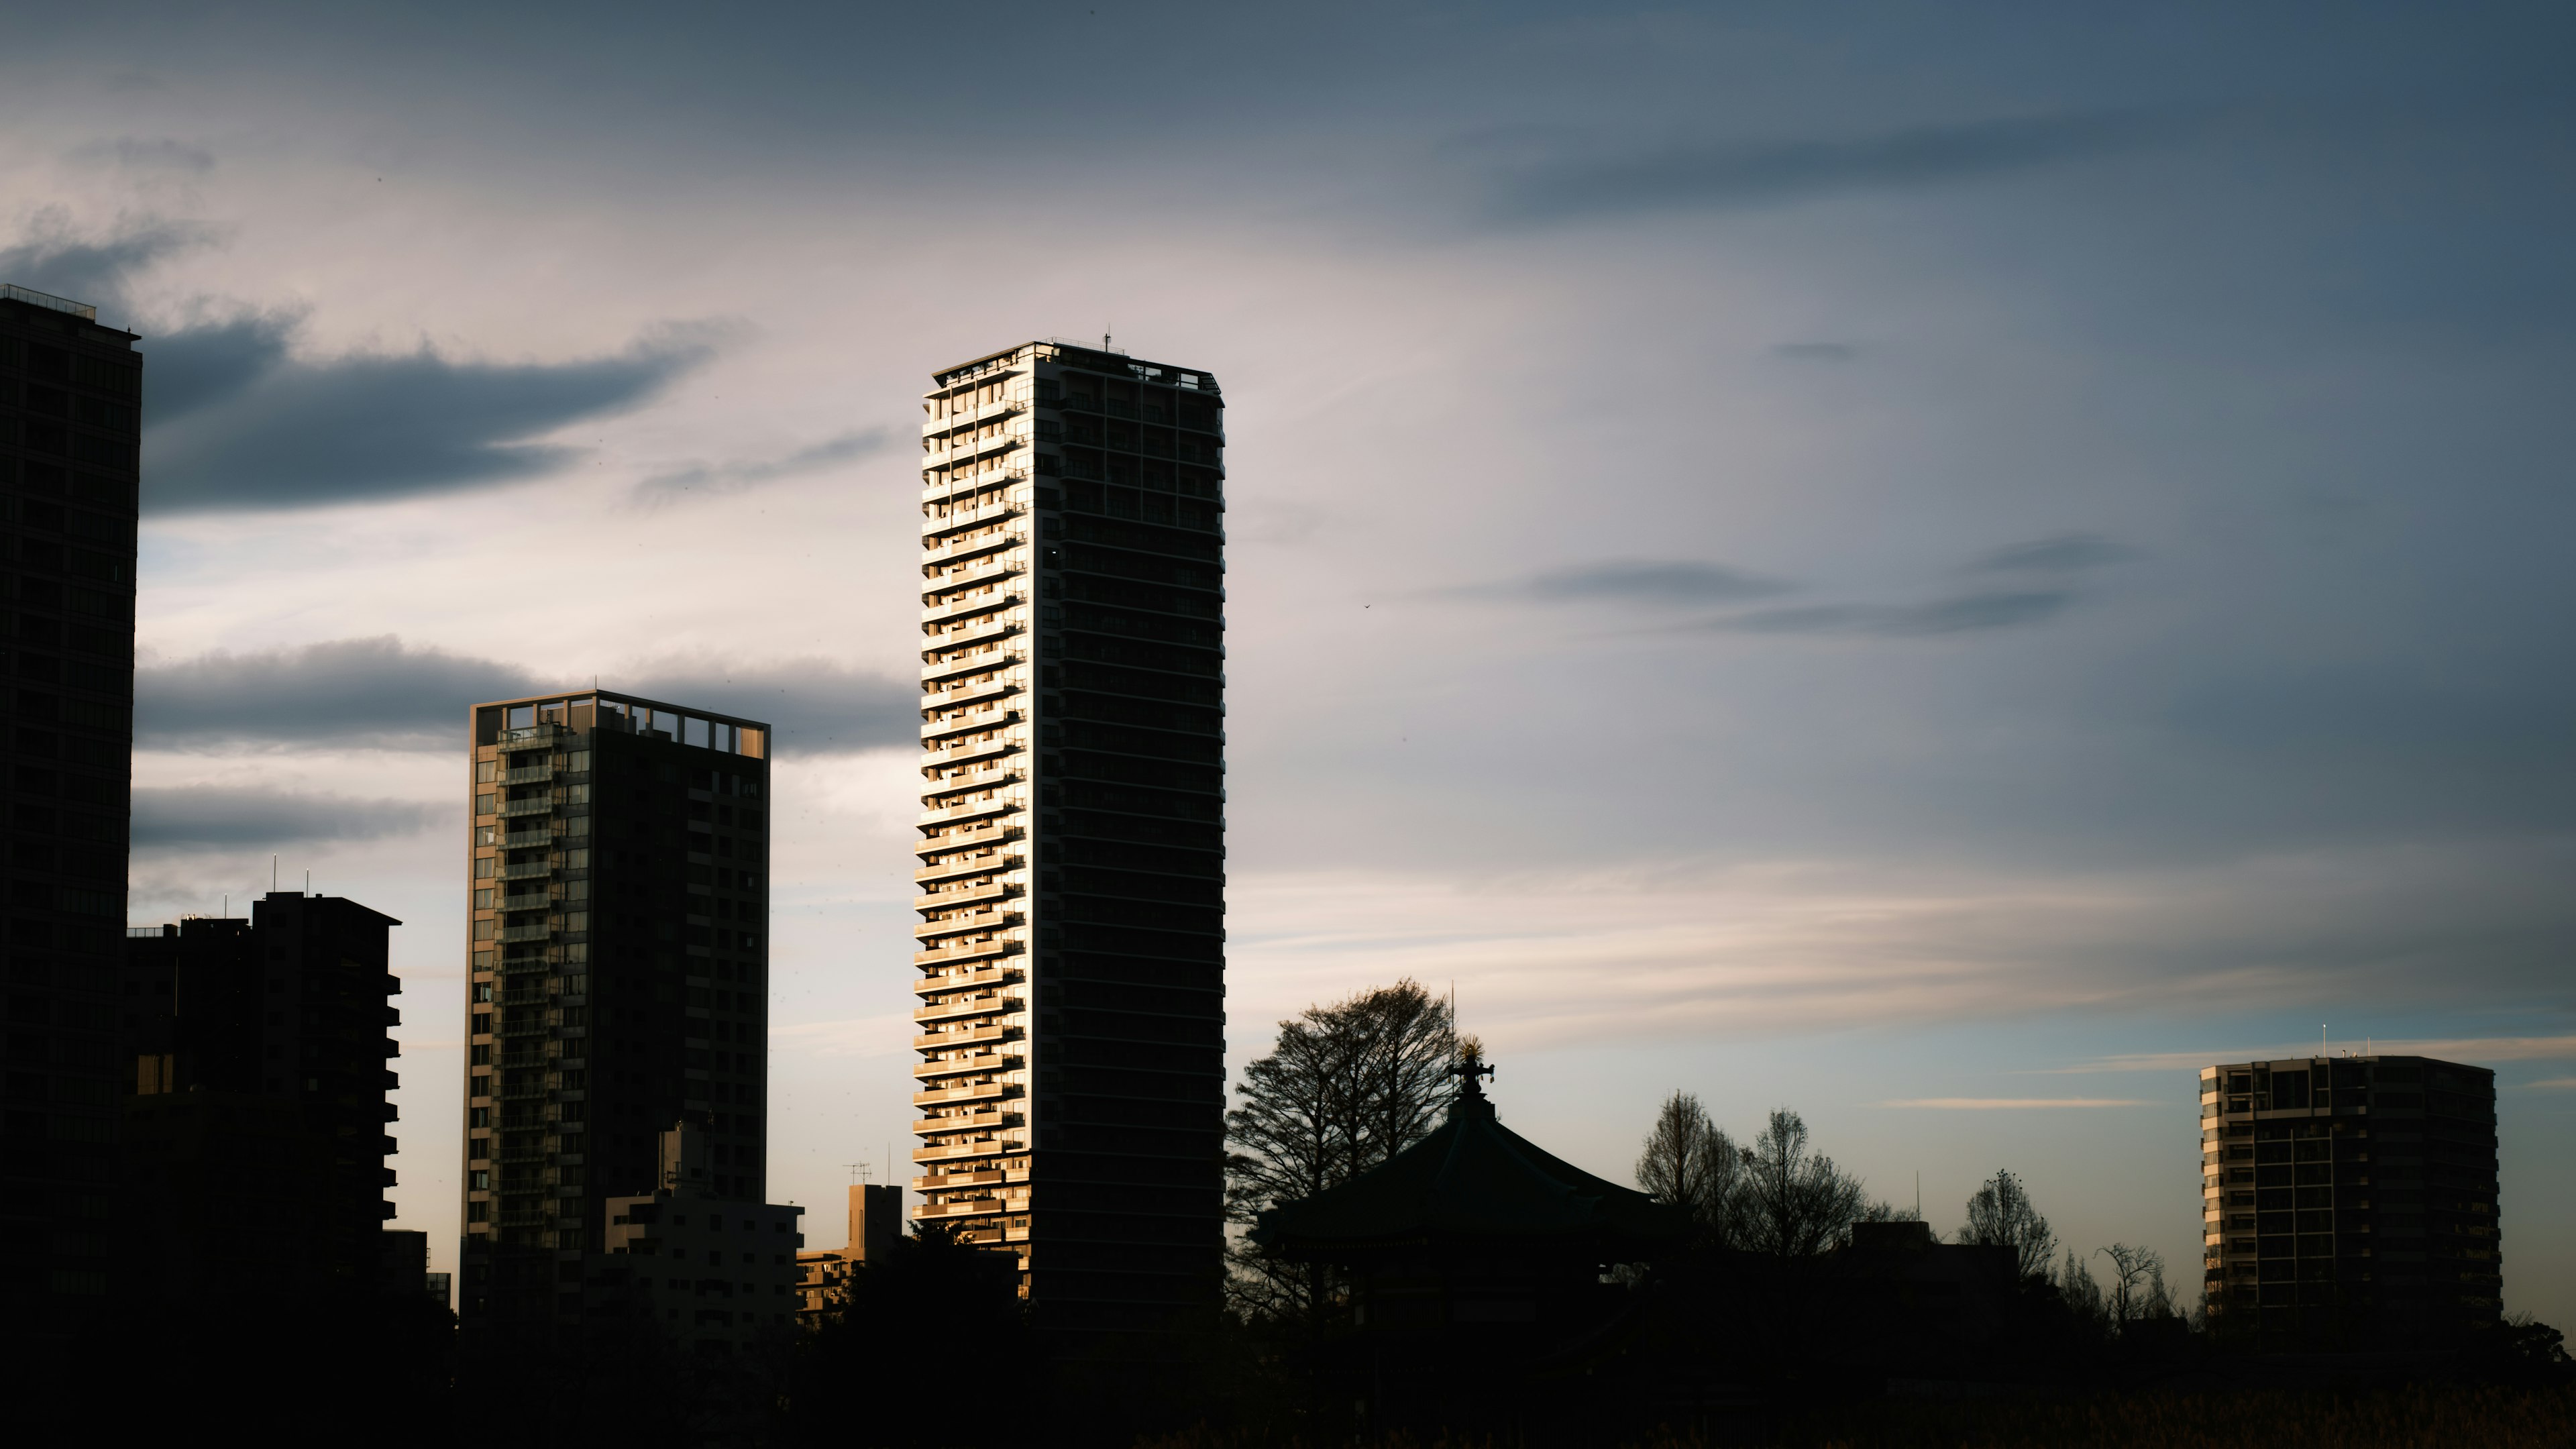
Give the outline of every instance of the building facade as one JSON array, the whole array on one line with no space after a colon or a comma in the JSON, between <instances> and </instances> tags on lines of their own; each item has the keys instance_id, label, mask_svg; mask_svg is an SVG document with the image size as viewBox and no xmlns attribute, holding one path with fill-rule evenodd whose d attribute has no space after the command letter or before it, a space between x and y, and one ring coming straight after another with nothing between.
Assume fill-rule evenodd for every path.
<instances>
[{"instance_id":1,"label":"building facade","mask_svg":"<svg viewBox=\"0 0 2576 1449\"><path fill-rule=\"evenodd\" d=\"M118 1060L114 1042L125 905L132 699L138 424L142 362L134 334L98 325L95 308L15 286L0 286L0 508L6 509L4 602L12 727L5 733L7 812L7 1033L0 1040L0 1080L6 1080L0 1144L0 1332L39 1340L78 1333L109 1313L118 1112L129 1064Z\"/></svg>"},{"instance_id":2,"label":"building facade","mask_svg":"<svg viewBox=\"0 0 2576 1449\"><path fill-rule=\"evenodd\" d=\"M121 1297L131 1301L252 1304L359 1298L377 1293L389 1234L393 1106L397 977L390 972L390 930L401 922L345 898L273 892L254 903L251 918L190 919L128 931L120 1019L127 1071L122 1150Z\"/></svg>"},{"instance_id":3,"label":"building facade","mask_svg":"<svg viewBox=\"0 0 2576 1449\"><path fill-rule=\"evenodd\" d=\"M1212 375L1058 342L1026 344L938 372L924 397L921 793L916 945L919 1219L1018 1258L1035 1325L1062 1333L1158 1332L1213 1301L1220 1264L1223 1001L1223 400Z\"/></svg>"},{"instance_id":4,"label":"building facade","mask_svg":"<svg viewBox=\"0 0 2576 1449\"><path fill-rule=\"evenodd\" d=\"M611 1197L650 1195L660 1180L660 1135L686 1120L705 1134L710 1196L755 1205L765 1201L769 728L763 723L596 690L479 704L469 713L469 1020L459 1316L468 1327L553 1331L583 1322Z\"/></svg>"},{"instance_id":5,"label":"building facade","mask_svg":"<svg viewBox=\"0 0 2576 1449\"><path fill-rule=\"evenodd\" d=\"M708 1136L697 1123L684 1121L659 1137L661 1181L651 1192L608 1198L605 1245L611 1264L597 1276L600 1297L614 1300L624 1312L655 1324L683 1350L702 1356L724 1356L785 1335L797 1320L801 1207L757 1203L717 1190Z\"/></svg>"},{"instance_id":6,"label":"building facade","mask_svg":"<svg viewBox=\"0 0 2576 1449\"><path fill-rule=\"evenodd\" d=\"M2206 1301L2213 1329L2397 1343L2434 1340L2496 1323L2501 1305L2495 1088L2490 1070L2421 1057L2361 1055L2224 1064L2200 1072Z\"/></svg>"},{"instance_id":7,"label":"building facade","mask_svg":"<svg viewBox=\"0 0 2576 1449\"><path fill-rule=\"evenodd\" d=\"M882 1263L902 1233L902 1188L895 1184L853 1184L848 1187L846 1244L838 1250L808 1250L798 1253L798 1312L805 1327L814 1328L846 1309L853 1269L868 1262Z\"/></svg>"}]
</instances>

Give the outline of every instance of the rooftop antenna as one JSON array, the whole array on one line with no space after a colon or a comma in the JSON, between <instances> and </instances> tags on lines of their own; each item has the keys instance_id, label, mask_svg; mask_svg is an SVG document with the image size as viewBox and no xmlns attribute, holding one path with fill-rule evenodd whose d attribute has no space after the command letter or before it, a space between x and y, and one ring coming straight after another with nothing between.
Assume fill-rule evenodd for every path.
<instances>
[{"instance_id":1,"label":"rooftop antenna","mask_svg":"<svg viewBox=\"0 0 2576 1449\"><path fill-rule=\"evenodd\" d=\"M312 895L311 880L311 872L308 867L305 873L305 884L304 891L307 896Z\"/></svg>"},{"instance_id":2,"label":"rooftop antenna","mask_svg":"<svg viewBox=\"0 0 2576 1449\"><path fill-rule=\"evenodd\" d=\"M272 894L276 892L277 888L278 864L278 856L273 853L272 858Z\"/></svg>"},{"instance_id":3,"label":"rooftop antenna","mask_svg":"<svg viewBox=\"0 0 2576 1449\"><path fill-rule=\"evenodd\" d=\"M1922 1220L1922 1216L1920 1192L1920 1173L1918 1169L1915 1173L1915 1217L1918 1222Z\"/></svg>"},{"instance_id":4,"label":"rooftop antenna","mask_svg":"<svg viewBox=\"0 0 2576 1449\"><path fill-rule=\"evenodd\" d=\"M864 1183L867 1173L867 1165L863 1160L844 1164L852 1173L852 1181Z\"/></svg>"}]
</instances>

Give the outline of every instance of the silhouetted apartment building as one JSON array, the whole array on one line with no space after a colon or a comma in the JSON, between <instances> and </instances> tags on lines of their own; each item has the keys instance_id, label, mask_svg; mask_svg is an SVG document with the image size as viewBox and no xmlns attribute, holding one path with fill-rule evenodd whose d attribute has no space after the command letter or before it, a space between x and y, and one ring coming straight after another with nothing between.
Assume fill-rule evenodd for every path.
<instances>
[{"instance_id":1,"label":"silhouetted apartment building","mask_svg":"<svg viewBox=\"0 0 2576 1449\"><path fill-rule=\"evenodd\" d=\"M848 1189L846 1238L844 1247L836 1250L808 1250L798 1253L798 1312L806 1327L814 1327L846 1308L852 1269L870 1262L881 1263L902 1233L902 1187L892 1184L851 1184Z\"/></svg>"},{"instance_id":2,"label":"silhouetted apartment building","mask_svg":"<svg viewBox=\"0 0 2576 1449\"><path fill-rule=\"evenodd\" d=\"M922 585L922 760L917 947L918 1218L1017 1257L1036 1325L1049 1330L1158 1330L1215 1298L1222 1231L1219 1147L1223 1108L1223 404L1212 375L1063 343L1029 343L938 372L925 399Z\"/></svg>"},{"instance_id":3,"label":"silhouetted apartment building","mask_svg":"<svg viewBox=\"0 0 2576 1449\"><path fill-rule=\"evenodd\" d=\"M2212 1327L2396 1342L2430 1339L2495 1323L2501 1310L2497 1142L2493 1072L2423 1057L2361 1055L2229 1064L2202 1069L2199 1082L2203 1149L2204 1265Z\"/></svg>"},{"instance_id":4,"label":"silhouetted apartment building","mask_svg":"<svg viewBox=\"0 0 2576 1449\"><path fill-rule=\"evenodd\" d=\"M597 690L479 704L470 712L469 1001L460 1316L468 1327L552 1328L581 1322L611 1198L653 1194L660 1180L660 1135L681 1121L696 1125L707 1140L708 1194L725 1201L764 1205L768 847L771 804L767 725L710 712Z\"/></svg>"},{"instance_id":5,"label":"silhouetted apartment building","mask_svg":"<svg viewBox=\"0 0 2576 1449\"><path fill-rule=\"evenodd\" d=\"M251 918L194 919L128 931L120 1016L127 1065L119 1246L123 1298L201 1303L310 1302L319 1296L364 1297L379 1292L389 1239L392 1137L396 1009L386 999L402 989L388 965L391 918L343 898L274 892L253 903Z\"/></svg>"},{"instance_id":6,"label":"silhouetted apartment building","mask_svg":"<svg viewBox=\"0 0 2576 1449\"><path fill-rule=\"evenodd\" d=\"M803 1241L797 1222L804 1208L752 1202L715 1190L708 1137L695 1123L684 1122L659 1137L661 1182L651 1191L607 1200L606 1251L613 1261L595 1275L594 1293L626 1314L654 1323L679 1346L700 1355L730 1354L765 1338L782 1337L799 1318L798 1253Z\"/></svg>"},{"instance_id":7,"label":"silhouetted apartment building","mask_svg":"<svg viewBox=\"0 0 2576 1449\"><path fill-rule=\"evenodd\" d=\"M7 1031L0 1045L6 1116L0 1116L0 1330L39 1337L76 1333L109 1309L117 1108L124 1071L112 1041L124 911L130 768L140 359L134 334L97 325L95 308L20 287L0 285L0 507L5 507L5 661L10 722L5 734Z\"/></svg>"}]
</instances>

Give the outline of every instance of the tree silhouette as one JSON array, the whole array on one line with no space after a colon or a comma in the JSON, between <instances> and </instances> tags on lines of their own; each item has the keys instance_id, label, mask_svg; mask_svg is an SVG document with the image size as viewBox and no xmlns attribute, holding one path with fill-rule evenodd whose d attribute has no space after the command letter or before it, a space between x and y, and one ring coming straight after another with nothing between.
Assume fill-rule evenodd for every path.
<instances>
[{"instance_id":1,"label":"tree silhouette","mask_svg":"<svg viewBox=\"0 0 2576 1449\"><path fill-rule=\"evenodd\" d=\"M2036 1210L2019 1179L2007 1170L2002 1170L1982 1185L1966 1204L1966 1223L1957 1231L1956 1240L1963 1244L2012 1247L2018 1251L2019 1274L2025 1278L2047 1275L2058 1245L2047 1219Z\"/></svg>"}]
</instances>

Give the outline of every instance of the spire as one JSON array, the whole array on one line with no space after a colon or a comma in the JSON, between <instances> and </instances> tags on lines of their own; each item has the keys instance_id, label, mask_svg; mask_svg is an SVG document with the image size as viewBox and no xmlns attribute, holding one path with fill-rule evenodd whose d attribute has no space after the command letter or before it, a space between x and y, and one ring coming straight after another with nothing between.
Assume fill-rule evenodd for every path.
<instances>
[{"instance_id":1,"label":"spire","mask_svg":"<svg viewBox=\"0 0 2576 1449\"><path fill-rule=\"evenodd\" d=\"M1467 1110L1480 1109L1488 1115L1492 1112L1491 1105L1482 1088L1481 1078L1493 1076L1495 1069L1484 1061L1481 1040L1471 1035L1460 1039L1456 1049L1456 1059L1447 1070L1447 1075L1461 1079L1457 1102L1462 1106L1471 1102L1476 1106Z\"/></svg>"}]
</instances>

